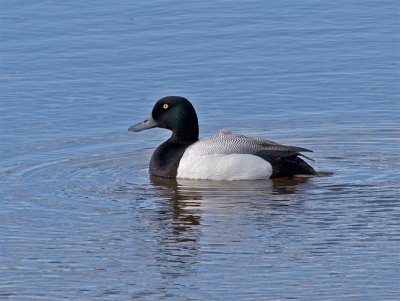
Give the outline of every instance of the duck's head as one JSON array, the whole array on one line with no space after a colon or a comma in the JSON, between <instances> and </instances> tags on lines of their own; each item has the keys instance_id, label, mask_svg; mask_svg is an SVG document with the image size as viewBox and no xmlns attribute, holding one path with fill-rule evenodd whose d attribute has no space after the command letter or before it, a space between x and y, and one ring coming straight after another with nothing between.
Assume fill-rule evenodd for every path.
<instances>
[{"instance_id":1,"label":"duck's head","mask_svg":"<svg viewBox=\"0 0 400 301\"><path fill-rule=\"evenodd\" d=\"M173 133L171 139L180 142L190 142L197 141L199 132L197 115L193 106L186 98L178 96L168 96L162 98L157 101L152 110L150 117L143 121L130 127L128 131L137 132L156 127L170 129Z\"/></svg>"}]
</instances>

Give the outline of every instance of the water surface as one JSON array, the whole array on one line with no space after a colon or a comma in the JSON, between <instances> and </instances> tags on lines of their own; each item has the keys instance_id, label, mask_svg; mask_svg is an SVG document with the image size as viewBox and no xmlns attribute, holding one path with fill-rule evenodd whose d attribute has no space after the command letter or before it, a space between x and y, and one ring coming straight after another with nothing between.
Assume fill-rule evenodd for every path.
<instances>
[{"instance_id":1,"label":"water surface","mask_svg":"<svg viewBox=\"0 0 400 301\"><path fill-rule=\"evenodd\" d=\"M0 298L8 300L112 299L169 300L286 300L397 300L400 293L399 247L400 93L400 34L398 1L342 1L333 3L310 1L291 3L284 1L223 1L190 3L154 1L87 2L70 1L63 3L20 1L1 1L0 150ZM259 181L228 182L165 180L148 177L147 165L154 148L169 136L169 132L159 129L133 134L126 131L129 126L147 117L155 101L164 95L182 95L190 99L198 111L202 138L225 128L315 150L311 164L322 174L316 177Z\"/></svg>"}]
</instances>

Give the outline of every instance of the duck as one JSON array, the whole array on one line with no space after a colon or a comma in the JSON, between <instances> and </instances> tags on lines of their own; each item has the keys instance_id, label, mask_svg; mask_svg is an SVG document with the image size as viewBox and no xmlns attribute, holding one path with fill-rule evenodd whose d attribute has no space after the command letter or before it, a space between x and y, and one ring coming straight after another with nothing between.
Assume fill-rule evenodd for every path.
<instances>
[{"instance_id":1,"label":"duck","mask_svg":"<svg viewBox=\"0 0 400 301\"><path fill-rule=\"evenodd\" d=\"M149 172L151 176L176 179L223 180L229 181L240 180L251 180L272 179L282 177L291 177L301 175L316 175L317 173L303 158L312 160L301 153L313 151L305 148L280 144L262 137L245 135L232 132L224 128L206 139L199 140L199 130L198 119L195 109L189 100L180 96L166 96L156 102L149 117L143 121L129 127L129 131L136 132L158 127L172 131L171 137L157 147L152 155L149 165Z\"/></svg>"}]
</instances>

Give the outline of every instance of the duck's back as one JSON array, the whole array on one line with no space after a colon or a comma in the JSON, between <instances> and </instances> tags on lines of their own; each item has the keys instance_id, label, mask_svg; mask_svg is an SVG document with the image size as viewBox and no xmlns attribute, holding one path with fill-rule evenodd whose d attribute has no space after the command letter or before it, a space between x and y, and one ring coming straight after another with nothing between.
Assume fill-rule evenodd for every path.
<instances>
[{"instance_id":1,"label":"duck's back","mask_svg":"<svg viewBox=\"0 0 400 301\"><path fill-rule=\"evenodd\" d=\"M263 138L243 135L239 134L235 134L227 130L221 130L213 136L190 145L185 151L180 161L177 173L177 177L182 178L205 179L223 180L264 179L277 176L291 176L297 174L315 174L315 172L305 161L298 157L299 153L310 150L293 146L286 146Z\"/></svg>"}]
</instances>

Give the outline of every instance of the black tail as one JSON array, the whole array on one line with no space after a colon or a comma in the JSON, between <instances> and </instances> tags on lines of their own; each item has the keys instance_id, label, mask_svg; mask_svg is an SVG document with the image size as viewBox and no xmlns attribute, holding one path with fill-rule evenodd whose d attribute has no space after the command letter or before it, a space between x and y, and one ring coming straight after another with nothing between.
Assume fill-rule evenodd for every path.
<instances>
[{"instance_id":1,"label":"black tail","mask_svg":"<svg viewBox=\"0 0 400 301\"><path fill-rule=\"evenodd\" d=\"M288 177L298 175L316 175L317 173L310 165L298 156L298 154L287 157L281 157L274 160L269 161L273 168L273 172L270 178L284 177Z\"/></svg>"}]
</instances>

